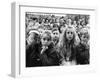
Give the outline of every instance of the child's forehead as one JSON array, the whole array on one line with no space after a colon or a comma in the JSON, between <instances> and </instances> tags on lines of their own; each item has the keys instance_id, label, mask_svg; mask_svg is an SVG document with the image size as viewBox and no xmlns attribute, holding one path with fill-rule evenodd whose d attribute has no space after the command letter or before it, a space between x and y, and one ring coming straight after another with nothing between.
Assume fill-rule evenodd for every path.
<instances>
[{"instance_id":1,"label":"child's forehead","mask_svg":"<svg viewBox=\"0 0 100 80\"><path fill-rule=\"evenodd\" d=\"M73 32L75 31L71 28L69 28L68 27L67 32Z\"/></svg>"},{"instance_id":2,"label":"child's forehead","mask_svg":"<svg viewBox=\"0 0 100 80\"><path fill-rule=\"evenodd\" d=\"M88 34L88 32L81 32L81 34Z\"/></svg>"},{"instance_id":3,"label":"child's forehead","mask_svg":"<svg viewBox=\"0 0 100 80\"><path fill-rule=\"evenodd\" d=\"M44 32L42 37L50 37L50 35L46 33L45 34Z\"/></svg>"},{"instance_id":4,"label":"child's forehead","mask_svg":"<svg viewBox=\"0 0 100 80\"><path fill-rule=\"evenodd\" d=\"M57 30L55 31L52 32L54 33L59 33L59 31Z\"/></svg>"},{"instance_id":5,"label":"child's forehead","mask_svg":"<svg viewBox=\"0 0 100 80\"><path fill-rule=\"evenodd\" d=\"M44 35L43 34L42 38L50 39L50 36Z\"/></svg>"},{"instance_id":6,"label":"child's forehead","mask_svg":"<svg viewBox=\"0 0 100 80\"><path fill-rule=\"evenodd\" d=\"M90 34L86 31L83 31L79 33L82 35L88 35Z\"/></svg>"},{"instance_id":7,"label":"child's forehead","mask_svg":"<svg viewBox=\"0 0 100 80\"><path fill-rule=\"evenodd\" d=\"M80 30L80 33L89 33L89 29L85 28L84 28Z\"/></svg>"}]
</instances>

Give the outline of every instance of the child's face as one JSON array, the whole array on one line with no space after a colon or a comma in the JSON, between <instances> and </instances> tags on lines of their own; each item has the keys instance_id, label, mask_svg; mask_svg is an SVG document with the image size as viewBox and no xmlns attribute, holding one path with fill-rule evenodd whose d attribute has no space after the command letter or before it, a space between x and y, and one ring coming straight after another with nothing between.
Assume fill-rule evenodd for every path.
<instances>
[{"instance_id":1,"label":"child's face","mask_svg":"<svg viewBox=\"0 0 100 80\"><path fill-rule=\"evenodd\" d=\"M59 31L53 31L53 38L59 38Z\"/></svg>"},{"instance_id":2,"label":"child's face","mask_svg":"<svg viewBox=\"0 0 100 80\"><path fill-rule=\"evenodd\" d=\"M41 42L40 41L40 39L38 34L32 33L31 33L28 40L29 40L30 44L32 44L33 42L33 44Z\"/></svg>"},{"instance_id":3,"label":"child's face","mask_svg":"<svg viewBox=\"0 0 100 80\"><path fill-rule=\"evenodd\" d=\"M29 26L31 27L35 24L32 22L33 21L29 22Z\"/></svg>"},{"instance_id":4,"label":"child's face","mask_svg":"<svg viewBox=\"0 0 100 80\"><path fill-rule=\"evenodd\" d=\"M65 21L62 19L60 19L60 22L63 23Z\"/></svg>"},{"instance_id":5,"label":"child's face","mask_svg":"<svg viewBox=\"0 0 100 80\"><path fill-rule=\"evenodd\" d=\"M50 37L46 34L43 34L41 41L42 42L42 46L49 46L51 42L51 41Z\"/></svg>"},{"instance_id":6,"label":"child's face","mask_svg":"<svg viewBox=\"0 0 100 80\"><path fill-rule=\"evenodd\" d=\"M68 29L66 32L66 37L69 41L73 39L74 35L73 30L72 29Z\"/></svg>"},{"instance_id":7,"label":"child's face","mask_svg":"<svg viewBox=\"0 0 100 80\"><path fill-rule=\"evenodd\" d=\"M86 45L88 42L89 38L88 34L84 33L82 35L81 33L80 40L81 38L81 43Z\"/></svg>"},{"instance_id":8,"label":"child's face","mask_svg":"<svg viewBox=\"0 0 100 80\"><path fill-rule=\"evenodd\" d=\"M43 19L42 22L45 22L45 19Z\"/></svg>"}]
</instances>

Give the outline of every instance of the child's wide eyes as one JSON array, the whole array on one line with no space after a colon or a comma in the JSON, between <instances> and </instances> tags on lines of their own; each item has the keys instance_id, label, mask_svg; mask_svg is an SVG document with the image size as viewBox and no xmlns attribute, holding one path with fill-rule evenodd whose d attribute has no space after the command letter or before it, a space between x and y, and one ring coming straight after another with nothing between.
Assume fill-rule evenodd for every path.
<instances>
[{"instance_id":1,"label":"child's wide eyes","mask_svg":"<svg viewBox=\"0 0 100 80\"><path fill-rule=\"evenodd\" d=\"M69 34L73 34L73 32L66 32Z\"/></svg>"},{"instance_id":2,"label":"child's wide eyes","mask_svg":"<svg viewBox=\"0 0 100 80\"><path fill-rule=\"evenodd\" d=\"M58 35L58 33L53 33L54 35Z\"/></svg>"},{"instance_id":3,"label":"child's wide eyes","mask_svg":"<svg viewBox=\"0 0 100 80\"><path fill-rule=\"evenodd\" d=\"M43 38L44 42L45 40L50 41L50 39L48 38Z\"/></svg>"},{"instance_id":4,"label":"child's wide eyes","mask_svg":"<svg viewBox=\"0 0 100 80\"><path fill-rule=\"evenodd\" d=\"M80 36L82 37L83 35L83 38L87 38L88 40L89 36L86 34L81 34Z\"/></svg>"},{"instance_id":5,"label":"child's wide eyes","mask_svg":"<svg viewBox=\"0 0 100 80\"><path fill-rule=\"evenodd\" d=\"M83 37L88 39L88 36L85 36Z\"/></svg>"},{"instance_id":6,"label":"child's wide eyes","mask_svg":"<svg viewBox=\"0 0 100 80\"><path fill-rule=\"evenodd\" d=\"M56 34L54 33L53 33L54 35Z\"/></svg>"}]
</instances>

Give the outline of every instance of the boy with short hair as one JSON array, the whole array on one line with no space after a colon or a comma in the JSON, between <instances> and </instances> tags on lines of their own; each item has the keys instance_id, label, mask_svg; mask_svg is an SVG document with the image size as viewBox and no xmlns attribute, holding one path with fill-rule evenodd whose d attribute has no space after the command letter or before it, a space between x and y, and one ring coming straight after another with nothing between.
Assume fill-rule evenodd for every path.
<instances>
[{"instance_id":1,"label":"boy with short hair","mask_svg":"<svg viewBox=\"0 0 100 80\"><path fill-rule=\"evenodd\" d=\"M58 44L60 35L59 30L55 28L55 29L52 30L52 39L55 46Z\"/></svg>"}]
</instances>

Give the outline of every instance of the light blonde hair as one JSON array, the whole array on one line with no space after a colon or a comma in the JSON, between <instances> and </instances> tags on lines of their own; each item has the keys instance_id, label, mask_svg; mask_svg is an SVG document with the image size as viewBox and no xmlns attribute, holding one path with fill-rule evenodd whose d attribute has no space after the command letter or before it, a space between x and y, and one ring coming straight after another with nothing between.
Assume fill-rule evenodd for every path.
<instances>
[{"instance_id":1,"label":"light blonde hair","mask_svg":"<svg viewBox=\"0 0 100 80\"><path fill-rule=\"evenodd\" d=\"M60 39L58 45L57 44L58 49L57 49L61 56L64 58L64 54L66 53L67 49L65 48L68 48L68 40L66 36L66 33L68 29L72 29L73 33L73 39L71 41L71 45L73 48L77 46L79 44L80 40L76 32L74 27L70 26L66 27L64 31L60 37Z\"/></svg>"},{"instance_id":2,"label":"light blonde hair","mask_svg":"<svg viewBox=\"0 0 100 80\"><path fill-rule=\"evenodd\" d=\"M90 33L89 28L82 28L79 32L79 38L81 34L86 34L84 35L88 36L88 40L87 44L89 45L90 43L90 39L89 41L90 37Z\"/></svg>"}]
</instances>

